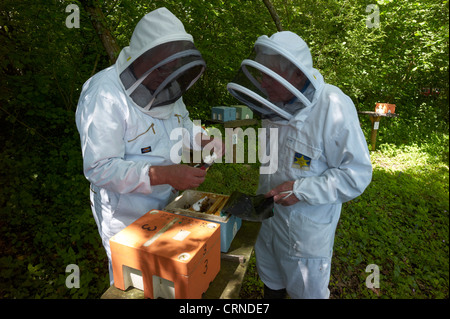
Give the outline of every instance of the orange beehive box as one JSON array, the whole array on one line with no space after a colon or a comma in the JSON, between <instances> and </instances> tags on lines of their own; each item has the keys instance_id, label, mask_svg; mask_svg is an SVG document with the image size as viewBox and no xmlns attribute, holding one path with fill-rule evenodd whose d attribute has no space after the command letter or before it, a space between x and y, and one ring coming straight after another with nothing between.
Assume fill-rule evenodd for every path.
<instances>
[{"instance_id":1,"label":"orange beehive box","mask_svg":"<svg viewBox=\"0 0 450 319\"><path fill-rule=\"evenodd\" d=\"M395 113L395 109L396 105L394 104L380 103L376 103L375 112L382 114L392 113L393 114Z\"/></svg>"},{"instance_id":2,"label":"orange beehive box","mask_svg":"<svg viewBox=\"0 0 450 319\"><path fill-rule=\"evenodd\" d=\"M151 298L200 299L220 270L220 224L192 218L158 210L152 210L111 238L110 243L114 280L114 284L118 289L126 290L130 285L143 290L145 298Z\"/></svg>"}]
</instances>

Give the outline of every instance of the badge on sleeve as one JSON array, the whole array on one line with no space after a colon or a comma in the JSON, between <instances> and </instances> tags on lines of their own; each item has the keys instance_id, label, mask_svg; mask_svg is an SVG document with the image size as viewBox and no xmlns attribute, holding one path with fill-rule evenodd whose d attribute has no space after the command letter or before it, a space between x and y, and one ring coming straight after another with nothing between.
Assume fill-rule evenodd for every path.
<instances>
[{"instance_id":1,"label":"badge on sleeve","mask_svg":"<svg viewBox=\"0 0 450 319\"><path fill-rule=\"evenodd\" d=\"M293 163L292 167L295 168L305 170L310 170L311 158L307 156L296 152L294 156Z\"/></svg>"}]
</instances>

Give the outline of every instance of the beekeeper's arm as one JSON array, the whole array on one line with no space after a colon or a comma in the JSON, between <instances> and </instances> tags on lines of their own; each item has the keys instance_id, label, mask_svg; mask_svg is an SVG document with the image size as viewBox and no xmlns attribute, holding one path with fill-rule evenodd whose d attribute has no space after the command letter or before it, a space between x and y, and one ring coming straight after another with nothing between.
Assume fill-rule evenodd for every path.
<instances>
[{"instance_id":1,"label":"beekeeper's arm","mask_svg":"<svg viewBox=\"0 0 450 319\"><path fill-rule=\"evenodd\" d=\"M336 203L343 203L353 199L362 194L365 189L370 183L372 175L372 167L366 141L359 126L359 121L351 123L340 131L337 136L326 141L325 154L330 168L320 176L300 179L295 182L293 189L296 197L312 205L316 205Z\"/></svg>"},{"instance_id":2,"label":"beekeeper's arm","mask_svg":"<svg viewBox=\"0 0 450 319\"><path fill-rule=\"evenodd\" d=\"M168 166L151 166L149 169L149 177L153 185L166 184L171 184L176 190L181 190L198 187L205 180L206 171L184 165L170 165ZM193 138L188 146L195 150L201 150L202 146L202 136L207 134L202 128L194 128L194 124L189 117L189 114L183 102L180 109L182 125L189 133ZM189 180L181 178L179 177L186 173L182 171L188 171Z\"/></svg>"},{"instance_id":3,"label":"beekeeper's arm","mask_svg":"<svg viewBox=\"0 0 450 319\"><path fill-rule=\"evenodd\" d=\"M125 144L124 137L126 112L112 99L100 94L95 94L92 101L85 101L86 105L77 113L77 124L80 134L83 156L83 167L86 178L95 185L119 193L141 193L148 194L152 192L152 186L163 184L169 184L178 190L197 187L204 181L205 171L185 165L153 166L146 161L125 161Z\"/></svg>"},{"instance_id":4,"label":"beekeeper's arm","mask_svg":"<svg viewBox=\"0 0 450 319\"><path fill-rule=\"evenodd\" d=\"M334 136L330 136L325 142L325 155L329 168L321 176L306 177L293 181L289 181L280 185L272 191L275 195L274 200L280 204L285 205L290 205L294 204L298 201L304 201L312 205L319 205L346 202L362 194L365 189L370 183L372 175L372 167L368 151L367 144L359 126L358 121L351 121ZM294 193L286 198L286 194L279 194L280 192L290 190Z\"/></svg>"}]
</instances>

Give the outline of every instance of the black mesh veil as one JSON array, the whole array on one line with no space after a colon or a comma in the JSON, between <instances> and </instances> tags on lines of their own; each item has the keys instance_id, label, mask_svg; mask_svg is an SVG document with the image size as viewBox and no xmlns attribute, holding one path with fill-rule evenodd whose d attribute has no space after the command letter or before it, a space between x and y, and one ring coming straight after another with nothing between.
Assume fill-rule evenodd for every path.
<instances>
[{"instance_id":1,"label":"black mesh veil","mask_svg":"<svg viewBox=\"0 0 450 319\"><path fill-rule=\"evenodd\" d=\"M188 41L174 41L159 45L147 51L138 58L127 68L120 74L120 78L127 93L137 105L145 110L155 107L171 104L181 97L199 78L206 68L206 64L201 55L192 42Z\"/></svg>"}]
</instances>

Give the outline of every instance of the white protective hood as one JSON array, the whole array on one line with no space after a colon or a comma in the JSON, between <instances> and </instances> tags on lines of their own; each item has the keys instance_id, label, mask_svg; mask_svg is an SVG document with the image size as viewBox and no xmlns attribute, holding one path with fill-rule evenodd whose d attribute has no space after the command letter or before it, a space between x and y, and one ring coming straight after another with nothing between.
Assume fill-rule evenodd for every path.
<instances>
[{"instance_id":1,"label":"white protective hood","mask_svg":"<svg viewBox=\"0 0 450 319\"><path fill-rule=\"evenodd\" d=\"M311 54L305 41L295 34L289 31L274 33L270 38L264 35L257 39L252 56L242 62L240 71L235 79L227 85L229 92L240 101L248 105L256 113L262 117L274 120L291 120L298 111L306 107L313 107L324 85L323 78L318 70L314 69ZM279 96L276 100L271 90L285 91L286 100ZM299 83L295 83L299 78L304 79ZM299 74L298 76L292 74Z\"/></svg>"},{"instance_id":2,"label":"white protective hood","mask_svg":"<svg viewBox=\"0 0 450 319\"><path fill-rule=\"evenodd\" d=\"M145 15L138 23L132 35L129 46L122 49L116 63L116 68L122 85L126 93L140 110L156 118L166 118L170 115L173 108L173 103L181 97L183 93L197 81L205 69L206 65L199 52L193 44L193 37L186 32L181 21L165 8L160 8Z\"/></svg>"}]
</instances>

